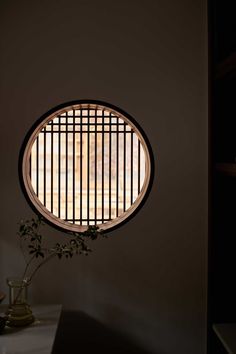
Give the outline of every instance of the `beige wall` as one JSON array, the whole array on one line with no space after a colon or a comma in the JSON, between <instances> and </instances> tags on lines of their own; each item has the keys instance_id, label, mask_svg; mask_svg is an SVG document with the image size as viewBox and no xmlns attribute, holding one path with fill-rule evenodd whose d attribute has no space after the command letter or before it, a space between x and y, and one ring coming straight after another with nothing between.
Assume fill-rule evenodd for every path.
<instances>
[{"instance_id":1,"label":"beige wall","mask_svg":"<svg viewBox=\"0 0 236 354\"><path fill-rule=\"evenodd\" d=\"M21 191L17 171L18 153L25 133L37 118L56 105L70 100L87 98L103 100L116 105L131 114L144 129L152 145L156 162L156 171L153 189L147 202L135 218L111 234L109 239L93 244L94 251L92 256L48 264L35 280L31 294L33 302L62 302L65 308L79 309L133 338L138 344L154 353L183 354L199 354L205 352L206 316L206 256L207 234L207 45L206 2L202 0L184 0L110 1L60 0L56 1L0 0L1 70L0 84L1 130L1 169L0 284L5 289L5 276L18 273L24 262L18 248L16 233L18 219L32 215ZM49 240L58 240L58 232L47 228Z\"/></svg>"}]
</instances>

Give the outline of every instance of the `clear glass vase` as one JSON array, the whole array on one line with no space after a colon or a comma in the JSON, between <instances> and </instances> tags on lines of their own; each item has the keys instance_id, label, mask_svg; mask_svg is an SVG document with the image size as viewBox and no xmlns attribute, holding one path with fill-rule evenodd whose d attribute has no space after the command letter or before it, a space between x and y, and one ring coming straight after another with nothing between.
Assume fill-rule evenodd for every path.
<instances>
[{"instance_id":1,"label":"clear glass vase","mask_svg":"<svg viewBox=\"0 0 236 354\"><path fill-rule=\"evenodd\" d=\"M7 320L7 325L11 327L15 327L28 325L34 322L34 317L31 309L27 299L29 283L27 279L15 278L7 278L7 283L9 287L9 304L8 308L6 312Z\"/></svg>"}]
</instances>

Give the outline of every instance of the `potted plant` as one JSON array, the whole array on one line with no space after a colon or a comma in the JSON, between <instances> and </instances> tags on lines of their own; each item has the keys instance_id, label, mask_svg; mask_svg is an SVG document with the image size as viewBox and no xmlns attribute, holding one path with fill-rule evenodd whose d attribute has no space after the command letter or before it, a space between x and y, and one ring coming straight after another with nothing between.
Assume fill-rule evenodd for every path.
<instances>
[{"instance_id":1,"label":"potted plant","mask_svg":"<svg viewBox=\"0 0 236 354\"><path fill-rule=\"evenodd\" d=\"M31 309L27 301L27 293L28 287L41 267L54 258L62 259L63 258L71 258L75 255L87 255L93 250L88 246L87 241L92 240L96 240L100 235L104 235L102 230L95 226L88 226L87 230L83 232L69 232L69 236L64 244L59 243L55 243L52 247L48 247L45 237L42 233L42 228L45 224L43 218L39 216L29 219L20 221L19 225L19 229L17 233L19 237L21 251L25 260L25 268L21 277L19 278L8 278L7 281L10 291L9 306L7 310L5 319L8 326L23 326L31 323L35 320Z\"/></svg>"}]
</instances>

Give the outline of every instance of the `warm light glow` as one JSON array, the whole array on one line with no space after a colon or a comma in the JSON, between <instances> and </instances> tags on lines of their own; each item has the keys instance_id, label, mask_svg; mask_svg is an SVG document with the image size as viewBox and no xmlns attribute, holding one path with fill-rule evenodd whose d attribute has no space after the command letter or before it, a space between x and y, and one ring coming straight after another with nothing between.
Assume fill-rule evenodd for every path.
<instances>
[{"instance_id":1,"label":"warm light glow","mask_svg":"<svg viewBox=\"0 0 236 354\"><path fill-rule=\"evenodd\" d=\"M38 198L48 211L59 218L75 224L84 225L102 224L123 214L134 203L142 188L145 177L145 155L143 147L137 135L131 126L125 123L121 118L116 116L108 110L76 109L55 117L43 127L33 143L31 153L30 172L32 187Z\"/></svg>"}]
</instances>

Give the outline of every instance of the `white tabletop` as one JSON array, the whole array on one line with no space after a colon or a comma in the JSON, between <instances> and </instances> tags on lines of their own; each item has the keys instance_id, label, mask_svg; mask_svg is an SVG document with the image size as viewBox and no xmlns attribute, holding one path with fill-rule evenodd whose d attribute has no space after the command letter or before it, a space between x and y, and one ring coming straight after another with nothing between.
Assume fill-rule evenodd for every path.
<instances>
[{"instance_id":1,"label":"white tabletop","mask_svg":"<svg viewBox=\"0 0 236 354\"><path fill-rule=\"evenodd\" d=\"M0 354L49 354L51 353L61 312L61 305L36 305L31 307L34 315L36 319L34 323L28 326L19 328L13 328L5 327L4 332L0 336ZM2 305L0 308L0 312L4 312L4 308Z\"/></svg>"}]
</instances>

